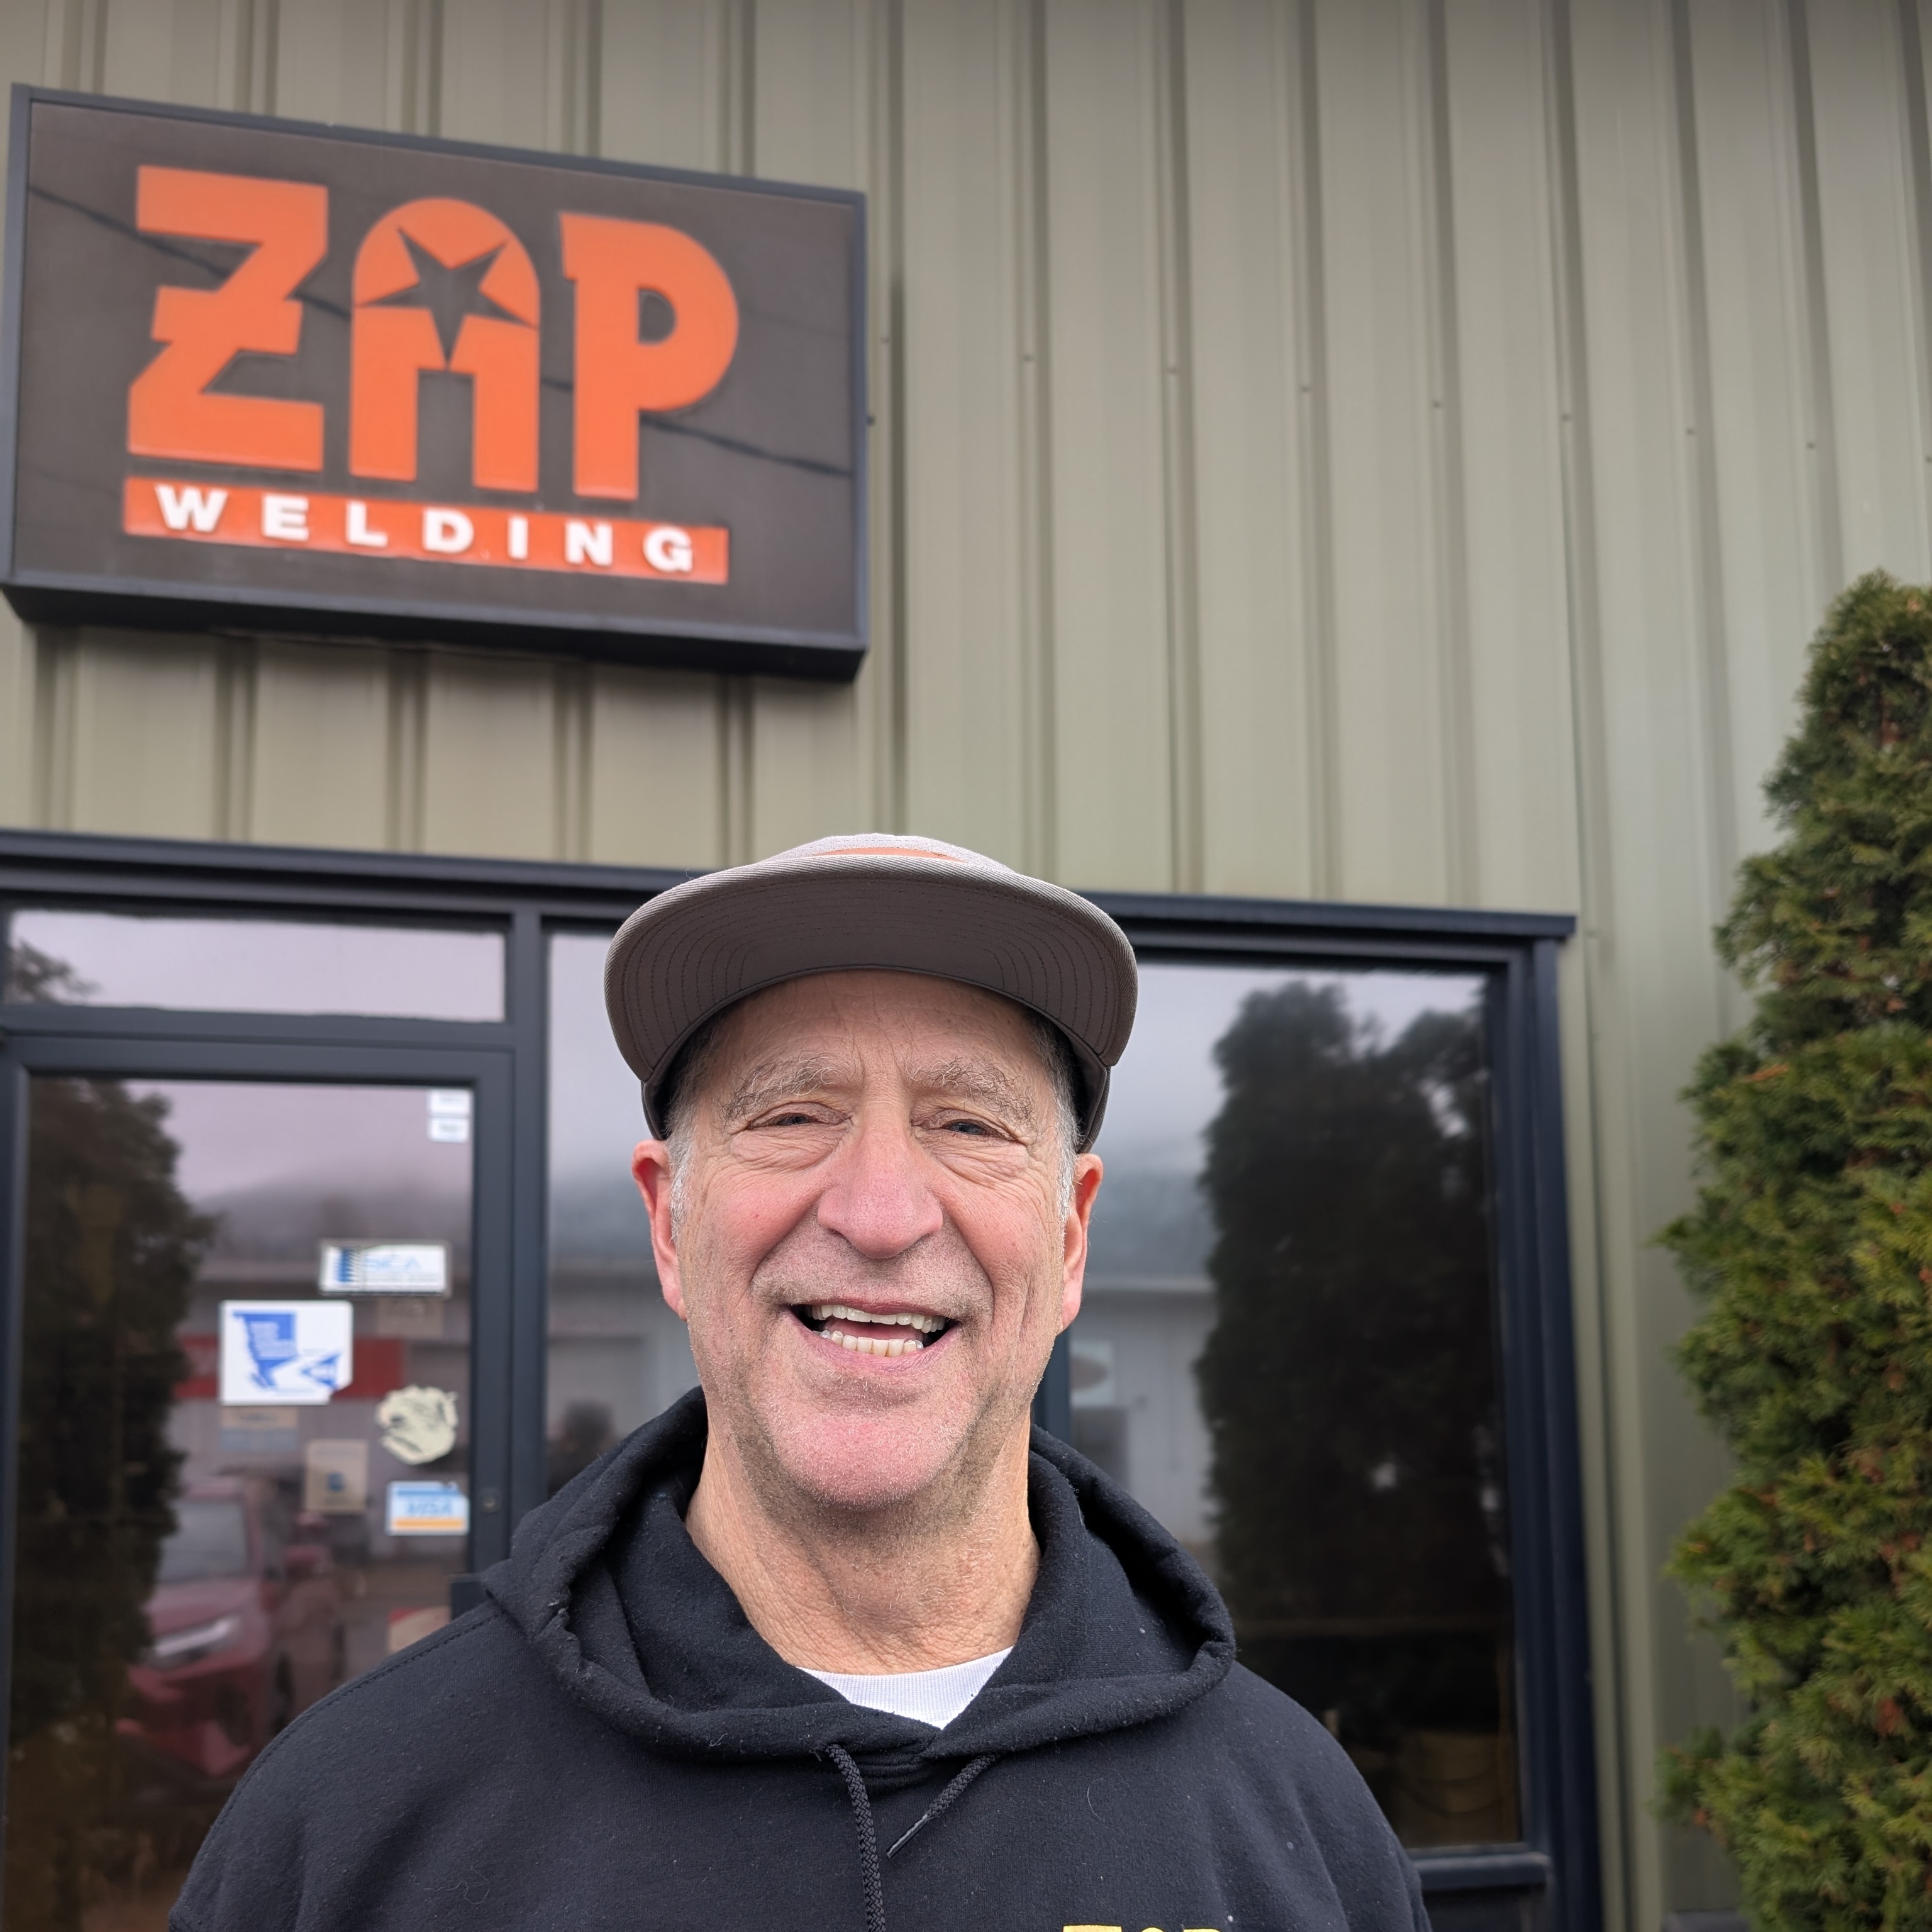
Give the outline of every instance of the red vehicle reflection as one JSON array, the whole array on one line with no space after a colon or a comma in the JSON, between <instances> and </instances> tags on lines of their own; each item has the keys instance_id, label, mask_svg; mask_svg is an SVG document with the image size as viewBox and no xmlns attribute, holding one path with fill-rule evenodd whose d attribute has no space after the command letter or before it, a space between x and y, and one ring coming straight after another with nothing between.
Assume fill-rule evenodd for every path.
<instances>
[{"instance_id":1,"label":"red vehicle reflection","mask_svg":"<svg viewBox=\"0 0 1932 1932\"><path fill-rule=\"evenodd\" d=\"M286 1513L273 1485L261 1480L226 1479L194 1484L175 1504L176 1527L162 1546L155 1588L146 1607L152 1645L128 1676L136 1710L118 1724L123 1736L157 1752L174 1768L214 1784L231 1783L283 1726L343 1679L345 1670L342 1593L320 1520L298 1520L292 1538Z\"/></svg>"}]
</instances>

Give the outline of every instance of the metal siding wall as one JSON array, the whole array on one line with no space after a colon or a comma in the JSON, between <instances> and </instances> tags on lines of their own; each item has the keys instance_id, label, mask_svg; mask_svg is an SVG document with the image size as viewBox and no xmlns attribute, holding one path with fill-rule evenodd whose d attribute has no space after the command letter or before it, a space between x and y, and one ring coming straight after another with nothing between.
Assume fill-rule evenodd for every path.
<instances>
[{"instance_id":1,"label":"metal siding wall","mask_svg":"<svg viewBox=\"0 0 1932 1932\"><path fill-rule=\"evenodd\" d=\"M1066 0L1046 10L1041 55L1048 397L1045 431L1052 459L1044 518L1052 536L1050 811L1052 862L1061 874L1107 887L1160 887L1172 884L1174 849L1164 417L1159 114L1163 103L1164 23L1155 0Z\"/></svg>"},{"instance_id":2,"label":"metal siding wall","mask_svg":"<svg viewBox=\"0 0 1932 1932\"><path fill-rule=\"evenodd\" d=\"M1723 1460L1674 1385L1664 1353L1688 1314L1672 1267L1648 1239L1687 1198L1684 1120L1673 1096L1725 1016L1708 934L1720 908L1721 869L1712 861L1709 776L1715 753L1698 630L1687 338L1670 16L1662 4L1574 8L1571 26L1576 263L1581 308L1571 319L1589 441L1586 454L1598 593L1578 727L1601 785L1585 808L1596 817L1600 869L1586 879L1587 964L1594 1028L1604 1354L1618 1554L1612 1610L1624 1668L1618 1717L1627 1785L1631 1923L1654 1928L1663 1907L1718 1903L1722 1874L1700 1845L1648 1824L1640 1809L1659 1746L1694 1724L1726 1717L1723 1684L1684 1641L1684 1607L1656 1570L1674 1528L1722 1478Z\"/></svg>"},{"instance_id":3,"label":"metal siding wall","mask_svg":"<svg viewBox=\"0 0 1932 1932\"><path fill-rule=\"evenodd\" d=\"M871 200L874 651L856 684L837 689L444 652L0 628L0 821L90 830L706 866L868 823L930 830L1078 884L1576 908L1584 928L1564 968L1610 1923L1651 1930L1666 1908L1721 1904L1727 1878L1707 1846L1654 1826L1642 1808L1658 1745L1728 1711L1726 1691L1656 1568L1672 1532L1724 1473L1665 1360L1688 1310L1651 1235L1688 1197L1681 1088L1699 1049L1744 1010L1708 949L1738 858L1768 836L1758 786L1787 728L1805 641L1830 595L1869 566L1932 577L1932 162L1927 132L1932 0L0 0L0 76L865 188Z\"/></svg>"},{"instance_id":4,"label":"metal siding wall","mask_svg":"<svg viewBox=\"0 0 1932 1932\"><path fill-rule=\"evenodd\" d=\"M1038 832L1046 720L1037 685L1041 616L1036 579L1041 344L1034 324L1033 101L1030 93L1030 23L1024 9L1002 0L936 0L908 11L900 26L901 167L896 191L916 218L904 226L894 321L902 340L894 404L902 428L902 466L890 513L902 523L875 522L880 543L894 536L903 566L903 730L920 754L905 770L907 821L938 837L968 841L1016 866L1044 863Z\"/></svg>"},{"instance_id":5,"label":"metal siding wall","mask_svg":"<svg viewBox=\"0 0 1932 1932\"><path fill-rule=\"evenodd\" d=\"M1313 617L1317 566L1310 554L1310 517L1318 489L1310 339L1299 41L1294 14L1267 0L1189 0L1184 12L1186 262L1192 472L1191 560L1196 596L1198 884L1208 891L1306 897L1324 891L1328 872L1322 806L1328 743L1324 626Z\"/></svg>"}]
</instances>

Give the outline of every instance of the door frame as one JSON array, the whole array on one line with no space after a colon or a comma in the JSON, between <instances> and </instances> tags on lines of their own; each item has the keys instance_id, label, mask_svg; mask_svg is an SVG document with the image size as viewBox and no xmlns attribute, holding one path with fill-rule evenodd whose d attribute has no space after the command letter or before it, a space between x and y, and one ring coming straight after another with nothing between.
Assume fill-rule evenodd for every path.
<instances>
[{"instance_id":1,"label":"door frame","mask_svg":"<svg viewBox=\"0 0 1932 1932\"><path fill-rule=\"evenodd\" d=\"M32 1083L36 1078L466 1088L473 1094L472 1138L470 1386L466 1394L470 1450L470 1559L480 1570L508 1552L514 1314L509 1262L512 1148L510 1054L504 1049L304 1044L180 1037L153 1040L100 1031L85 1034L10 1032L0 1047L0 1168L8 1204L24 1203L28 1176ZM26 1216L8 1211L0 1256L0 1709L10 1709L16 1511L25 1306ZM0 1849L4 1849L7 1756L0 1754Z\"/></svg>"}]
</instances>

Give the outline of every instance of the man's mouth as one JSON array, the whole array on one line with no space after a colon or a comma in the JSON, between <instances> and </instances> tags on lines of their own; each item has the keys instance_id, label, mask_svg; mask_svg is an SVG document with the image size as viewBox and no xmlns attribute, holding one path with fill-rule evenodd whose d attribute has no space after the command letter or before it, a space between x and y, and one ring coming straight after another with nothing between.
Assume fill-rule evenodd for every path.
<instances>
[{"instance_id":1,"label":"man's mouth","mask_svg":"<svg viewBox=\"0 0 1932 1932\"><path fill-rule=\"evenodd\" d=\"M809 1329L853 1352L891 1358L920 1352L956 1324L941 1317L916 1311L890 1312L866 1311L838 1304L795 1304L792 1312Z\"/></svg>"}]
</instances>

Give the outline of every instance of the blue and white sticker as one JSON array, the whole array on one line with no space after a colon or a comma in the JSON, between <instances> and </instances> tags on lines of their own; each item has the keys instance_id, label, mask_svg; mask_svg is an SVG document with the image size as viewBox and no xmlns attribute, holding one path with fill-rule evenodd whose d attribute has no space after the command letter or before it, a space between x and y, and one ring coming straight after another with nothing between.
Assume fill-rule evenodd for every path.
<instances>
[{"instance_id":1,"label":"blue and white sticker","mask_svg":"<svg viewBox=\"0 0 1932 1932\"><path fill-rule=\"evenodd\" d=\"M225 1405L322 1405L352 1381L352 1306L344 1301L224 1301L220 1306L219 1399Z\"/></svg>"},{"instance_id":2,"label":"blue and white sticker","mask_svg":"<svg viewBox=\"0 0 1932 1932\"><path fill-rule=\"evenodd\" d=\"M355 1294L447 1294L449 1288L448 1244L440 1241L398 1242L325 1241L321 1244L317 1285L323 1292Z\"/></svg>"},{"instance_id":3,"label":"blue and white sticker","mask_svg":"<svg viewBox=\"0 0 1932 1932\"><path fill-rule=\"evenodd\" d=\"M391 1536L436 1536L467 1534L470 1526L468 1498L459 1484L452 1481L393 1480L387 1485L386 1528Z\"/></svg>"}]
</instances>

